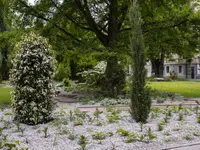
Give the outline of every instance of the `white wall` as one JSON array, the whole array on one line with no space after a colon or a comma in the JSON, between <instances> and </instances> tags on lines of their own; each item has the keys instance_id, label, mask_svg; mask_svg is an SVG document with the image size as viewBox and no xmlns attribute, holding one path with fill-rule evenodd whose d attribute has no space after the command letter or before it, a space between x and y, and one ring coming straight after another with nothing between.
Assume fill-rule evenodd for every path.
<instances>
[{"instance_id":1,"label":"white wall","mask_svg":"<svg viewBox=\"0 0 200 150\"><path fill-rule=\"evenodd\" d=\"M147 62L146 66L145 67L147 70L147 77L151 77L152 75L152 67L151 62ZM132 74L133 73L131 65L129 65L128 72L130 74Z\"/></svg>"}]
</instances>

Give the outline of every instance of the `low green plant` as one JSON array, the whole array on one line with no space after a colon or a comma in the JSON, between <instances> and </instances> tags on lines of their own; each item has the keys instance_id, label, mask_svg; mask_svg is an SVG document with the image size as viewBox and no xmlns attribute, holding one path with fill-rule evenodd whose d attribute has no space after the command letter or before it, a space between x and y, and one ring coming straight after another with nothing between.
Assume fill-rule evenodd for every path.
<instances>
[{"instance_id":1,"label":"low green plant","mask_svg":"<svg viewBox=\"0 0 200 150\"><path fill-rule=\"evenodd\" d=\"M16 144L8 142L3 145L8 148L10 150L16 150L17 148Z\"/></svg>"},{"instance_id":2,"label":"low green plant","mask_svg":"<svg viewBox=\"0 0 200 150\"><path fill-rule=\"evenodd\" d=\"M153 134L151 129L150 126L147 130L147 134L149 142L154 139L157 138L156 135Z\"/></svg>"},{"instance_id":3,"label":"low green plant","mask_svg":"<svg viewBox=\"0 0 200 150\"><path fill-rule=\"evenodd\" d=\"M59 112L60 116L65 116L66 114L66 112L63 108L59 110L61 111Z\"/></svg>"},{"instance_id":4,"label":"low green plant","mask_svg":"<svg viewBox=\"0 0 200 150\"><path fill-rule=\"evenodd\" d=\"M81 135L79 139L79 142L78 142L82 149L83 150L84 150L87 144L87 138L85 136Z\"/></svg>"},{"instance_id":5,"label":"low green plant","mask_svg":"<svg viewBox=\"0 0 200 150\"><path fill-rule=\"evenodd\" d=\"M116 113L112 114L113 116L114 122L116 122L117 124L119 117L120 116Z\"/></svg>"},{"instance_id":6,"label":"low green plant","mask_svg":"<svg viewBox=\"0 0 200 150\"><path fill-rule=\"evenodd\" d=\"M92 138L98 140L102 140L106 138L106 134L104 132L92 131L91 130L92 134Z\"/></svg>"},{"instance_id":7,"label":"low green plant","mask_svg":"<svg viewBox=\"0 0 200 150\"><path fill-rule=\"evenodd\" d=\"M16 122L17 131L20 131L20 122Z\"/></svg>"},{"instance_id":8,"label":"low green plant","mask_svg":"<svg viewBox=\"0 0 200 150\"><path fill-rule=\"evenodd\" d=\"M189 140L193 140L194 138L192 134L185 134L184 136L183 134L183 139Z\"/></svg>"},{"instance_id":9,"label":"low green plant","mask_svg":"<svg viewBox=\"0 0 200 150\"><path fill-rule=\"evenodd\" d=\"M171 109L167 109L167 114L170 118L172 115L172 110Z\"/></svg>"},{"instance_id":10,"label":"low green plant","mask_svg":"<svg viewBox=\"0 0 200 150\"><path fill-rule=\"evenodd\" d=\"M200 125L200 115L198 115L197 119L197 123L199 123Z\"/></svg>"},{"instance_id":11,"label":"low green plant","mask_svg":"<svg viewBox=\"0 0 200 150\"><path fill-rule=\"evenodd\" d=\"M121 112L121 110L119 109L113 109L111 113L114 115L116 114L120 114Z\"/></svg>"},{"instance_id":12,"label":"low green plant","mask_svg":"<svg viewBox=\"0 0 200 150\"><path fill-rule=\"evenodd\" d=\"M138 135L139 139L141 142L144 141L144 140L146 136L146 134L140 134L142 135Z\"/></svg>"},{"instance_id":13,"label":"low green plant","mask_svg":"<svg viewBox=\"0 0 200 150\"><path fill-rule=\"evenodd\" d=\"M159 122L157 125L158 131L162 131L164 128L165 123L163 122Z\"/></svg>"},{"instance_id":14,"label":"low green plant","mask_svg":"<svg viewBox=\"0 0 200 150\"><path fill-rule=\"evenodd\" d=\"M86 117L86 113L81 111L78 109L74 109L73 114L79 118L85 119Z\"/></svg>"},{"instance_id":15,"label":"low green plant","mask_svg":"<svg viewBox=\"0 0 200 150\"><path fill-rule=\"evenodd\" d=\"M163 134L166 136L169 136L170 134L170 132L169 131L165 131Z\"/></svg>"},{"instance_id":16,"label":"low green plant","mask_svg":"<svg viewBox=\"0 0 200 150\"><path fill-rule=\"evenodd\" d=\"M76 135L72 133L71 132L68 136L68 139L73 140L75 139Z\"/></svg>"},{"instance_id":17,"label":"low green plant","mask_svg":"<svg viewBox=\"0 0 200 150\"><path fill-rule=\"evenodd\" d=\"M172 140L170 139L172 138L166 137L162 140L165 142L170 142Z\"/></svg>"},{"instance_id":18,"label":"low green plant","mask_svg":"<svg viewBox=\"0 0 200 150\"><path fill-rule=\"evenodd\" d=\"M125 141L127 143L131 143L136 141L137 139L137 134L136 134L133 132L131 132L127 137Z\"/></svg>"},{"instance_id":19,"label":"low green plant","mask_svg":"<svg viewBox=\"0 0 200 150\"><path fill-rule=\"evenodd\" d=\"M3 147L3 142L4 141L0 140L0 149L4 148Z\"/></svg>"},{"instance_id":20,"label":"low green plant","mask_svg":"<svg viewBox=\"0 0 200 150\"><path fill-rule=\"evenodd\" d=\"M65 88L69 86L70 86L70 82L68 78L64 78L62 82L63 84L64 89Z\"/></svg>"},{"instance_id":21,"label":"low green plant","mask_svg":"<svg viewBox=\"0 0 200 150\"><path fill-rule=\"evenodd\" d=\"M107 118L109 123L118 123L118 119L120 117L116 114L111 115L113 114L107 114L106 117Z\"/></svg>"},{"instance_id":22,"label":"low green plant","mask_svg":"<svg viewBox=\"0 0 200 150\"><path fill-rule=\"evenodd\" d=\"M99 111L99 109L97 107L96 110L93 114L96 118L99 118L99 115L103 113L103 111Z\"/></svg>"},{"instance_id":23,"label":"low green plant","mask_svg":"<svg viewBox=\"0 0 200 150\"><path fill-rule=\"evenodd\" d=\"M167 92L167 96L172 100L170 101L174 101L174 99L176 95L175 93L171 92Z\"/></svg>"},{"instance_id":24,"label":"low green plant","mask_svg":"<svg viewBox=\"0 0 200 150\"><path fill-rule=\"evenodd\" d=\"M117 133L121 136L128 136L130 132L127 130L125 130L121 128L117 130Z\"/></svg>"},{"instance_id":25,"label":"low green plant","mask_svg":"<svg viewBox=\"0 0 200 150\"><path fill-rule=\"evenodd\" d=\"M70 110L69 115L69 120L72 121L73 121L73 112L74 111Z\"/></svg>"},{"instance_id":26,"label":"low green plant","mask_svg":"<svg viewBox=\"0 0 200 150\"><path fill-rule=\"evenodd\" d=\"M194 131L193 135L196 136L200 136L200 132L198 131Z\"/></svg>"},{"instance_id":27,"label":"low green plant","mask_svg":"<svg viewBox=\"0 0 200 150\"><path fill-rule=\"evenodd\" d=\"M152 112L157 113L157 114L161 112L161 109L157 107L153 108L152 107Z\"/></svg>"},{"instance_id":28,"label":"low green plant","mask_svg":"<svg viewBox=\"0 0 200 150\"><path fill-rule=\"evenodd\" d=\"M15 140L12 142L16 143L19 147L21 143L19 140L18 140Z\"/></svg>"},{"instance_id":29,"label":"low green plant","mask_svg":"<svg viewBox=\"0 0 200 150\"><path fill-rule=\"evenodd\" d=\"M173 106L172 109L173 112L176 113L178 112L177 106Z\"/></svg>"},{"instance_id":30,"label":"low green plant","mask_svg":"<svg viewBox=\"0 0 200 150\"><path fill-rule=\"evenodd\" d=\"M199 107L200 106L195 106L194 109L196 115L198 115Z\"/></svg>"},{"instance_id":31,"label":"low green plant","mask_svg":"<svg viewBox=\"0 0 200 150\"><path fill-rule=\"evenodd\" d=\"M7 142L7 140L8 134L2 135L3 137L3 141L6 142Z\"/></svg>"},{"instance_id":32,"label":"low green plant","mask_svg":"<svg viewBox=\"0 0 200 150\"><path fill-rule=\"evenodd\" d=\"M26 128L24 128L20 127L19 131L21 132L21 136L23 137L24 136L24 132Z\"/></svg>"},{"instance_id":33,"label":"low green plant","mask_svg":"<svg viewBox=\"0 0 200 150\"><path fill-rule=\"evenodd\" d=\"M113 136L113 132L109 131L111 132L107 132L107 134L109 137Z\"/></svg>"},{"instance_id":34,"label":"low green plant","mask_svg":"<svg viewBox=\"0 0 200 150\"><path fill-rule=\"evenodd\" d=\"M152 111L151 113L150 111L150 118L152 119L156 119L154 118L158 117L158 114Z\"/></svg>"},{"instance_id":35,"label":"low green plant","mask_svg":"<svg viewBox=\"0 0 200 150\"><path fill-rule=\"evenodd\" d=\"M46 127L42 130L44 134L45 139L46 138L48 137L48 127Z\"/></svg>"},{"instance_id":36,"label":"low green plant","mask_svg":"<svg viewBox=\"0 0 200 150\"><path fill-rule=\"evenodd\" d=\"M189 109L187 108L183 108L182 112L183 112L184 115L189 115L190 113Z\"/></svg>"},{"instance_id":37,"label":"low green plant","mask_svg":"<svg viewBox=\"0 0 200 150\"><path fill-rule=\"evenodd\" d=\"M169 117L167 113L166 113L164 118L164 122L167 123L168 123Z\"/></svg>"},{"instance_id":38,"label":"low green plant","mask_svg":"<svg viewBox=\"0 0 200 150\"><path fill-rule=\"evenodd\" d=\"M179 104L178 109L178 111L181 111L183 108L182 104Z\"/></svg>"},{"instance_id":39,"label":"low green plant","mask_svg":"<svg viewBox=\"0 0 200 150\"><path fill-rule=\"evenodd\" d=\"M0 136L2 136L3 130L2 126L1 128L0 126Z\"/></svg>"},{"instance_id":40,"label":"low green plant","mask_svg":"<svg viewBox=\"0 0 200 150\"><path fill-rule=\"evenodd\" d=\"M138 123L140 124L140 132L143 132L143 128L144 124L143 122Z\"/></svg>"},{"instance_id":41,"label":"low green plant","mask_svg":"<svg viewBox=\"0 0 200 150\"><path fill-rule=\"evenodd\" d=\"M102 126L104 123L104 121L100 119L96 118L98 119L95 119L90 123L96 126Z\"/></svg>"},{"instance_id":42,"label":"low green plant","mask_svg":"<svg viewBox=\"0 0 200 150\"><path fill-rule=\"evenodd\" d=\"M59 134L61 135L65 135L69 134L69 130L66 126L65 128L60 129Z\"/></svg>"},{"instance_id":43,"label":"low green plant","mask_svg":"<svg viewBox=\"0 0 200 150\"><path fill-rule=\"evenodd\" d=\"M113 111L113 107L109 106L107 106L106 109L107 112L112 112Z\"/></svg>"},{"instance_id":44,"label":"low green plant","mask_svg":"<svg viewBox=\"0 0 200 150\"><path fill-rule=\"evenodd\" d=\"M74 123L74 127L75 126L83 125L83 119L79 118L76 117L73 122Z\"/></svg>"},{"instance_id":45,"label":"low green plant","mask_svg":"<svg viewBox=\"0 0 200 150\"><path fill-rule=\"evenodd\" d=\"M67 125L68 124L68 120L65 118L56 118L58 119L53 119L55 120L51 122L51 125L57 127L55 126L63 125Z\"/></svg>"},{"instance_id":46,"label":"low green plant","mask_svg":"<svg viewBox=\"0 0 200 150\"><path fill-rule=\"evenodd\" d=\"M179 131L180 130L180 126L178 125L176 125L173 129L173 131Z\"/></svg>"},{"instance_id":47,"label":"low green plant","mask_svg":"<svg viewBox=\"0 0 200 150\"><path fill-rule=\"evenodd\" d=\"M179 112L178 119L178 121L182 121L183 119L183 113L181 112Z\"/></svg>"},{"instance_id":48,"label":"low green plant","mask_svg":"<svg viewBox=\"0 0 200 150\"><path fill-rule=\"evenodd\" d=\"M7 129L9 125L9 121L4 120L4 127L2 128Z\"/></svg>"}]
</instances>

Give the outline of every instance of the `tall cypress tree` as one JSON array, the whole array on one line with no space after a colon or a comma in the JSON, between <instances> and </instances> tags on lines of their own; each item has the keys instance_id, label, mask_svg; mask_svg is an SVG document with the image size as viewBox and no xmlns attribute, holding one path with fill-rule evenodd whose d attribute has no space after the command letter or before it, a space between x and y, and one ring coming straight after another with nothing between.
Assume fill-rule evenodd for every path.
<instances>
[{"instance_id":1,"label":"tall cypress tree","mask_svg":"<svg viewBox=\"0 0 200 150\"><path fill-rule=\"evenodd\" d=\"M146 85L145 79L146 77L146 71L145 66L146 62L145 49L144 40L141 27L141 20L139 11L138 7L139 8L137 0L133 0L133 2L131 5L129 14L130 22L132 28L132 32L130 40L130 44L132 52L132 59L133 64L132 65L133 73L132 82L133 80L132 87L131 103L130 110L131 114L133 118L137 122L146 122L147 119L149 114L151 105L150 90Z\"/></svg>"}]
</instances>

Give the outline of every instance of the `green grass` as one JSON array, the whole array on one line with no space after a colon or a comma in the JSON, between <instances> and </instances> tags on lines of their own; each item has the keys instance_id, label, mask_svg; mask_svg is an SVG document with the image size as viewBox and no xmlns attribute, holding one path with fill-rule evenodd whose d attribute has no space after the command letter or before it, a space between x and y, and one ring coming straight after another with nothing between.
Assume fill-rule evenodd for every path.
<instances>
[{"instance_id":1,"label":"green grass","mask_svg":"<svg viewBox=\"0 0 200 150\"><path fill-rule=\"evenodd\" d=\"M9 93L13 90L11 88L7 88L0 86L0 106L9 105L11 102L11 94Z\"/></svg>"},{"instance_id":2,"label":"green grass","mask_svg":"<svg viewBox=\"0 0 200 150\"><path fill-rule=\"evenodd\" d=\"M188 97L200 97L200 82L190 81L175 81L171 82L149 82L149 84L152 88L153 89L160 91L167 92L172 92L177 93L183 96Z\"/></svg>"}]
</instances>

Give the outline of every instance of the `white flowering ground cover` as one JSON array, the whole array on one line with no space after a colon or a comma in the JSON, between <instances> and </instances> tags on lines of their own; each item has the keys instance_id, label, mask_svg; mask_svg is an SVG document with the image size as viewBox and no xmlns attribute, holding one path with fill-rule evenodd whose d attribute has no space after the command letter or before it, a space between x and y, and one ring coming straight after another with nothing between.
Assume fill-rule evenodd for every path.
<instances>
[{"instance_id":1,"label":"white flowering ground cover","mask_svg":"<svg viewBox=\"0 0 200 150\"><path fill-rule=\"evenodd\" d=\"M108 107L102 111L97 110L92 112L82 112L76 109L72 111L61 109L57 109L54 113L54 120L46 124L41 124L34 126L27 125L18 123L13 121L13 115L10 109L6 109L0 112L1 121L0 122L0 145L2 149L10 149L7 147L16 147L17 149L44 150L123 150L146 150L144 149L153 150L157 150L169 147L171 147L198 141L200 140L200 121L197 107L193 108L183 108L181 107L177 107L162 109L163 110L155 108L151 111L150 116L146 124L134 122L131 117L128 111L119 111Z\"/></svg>"}]
</instances>

